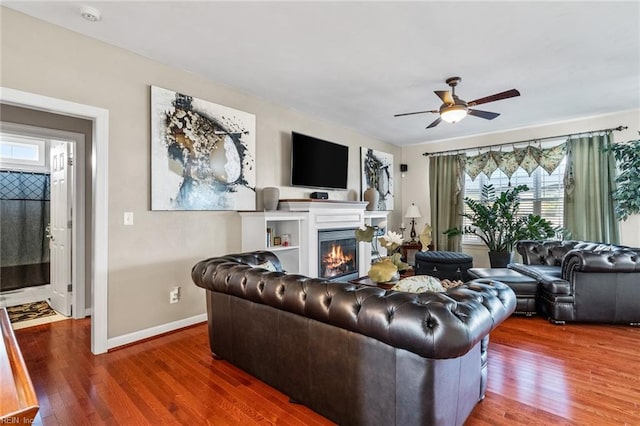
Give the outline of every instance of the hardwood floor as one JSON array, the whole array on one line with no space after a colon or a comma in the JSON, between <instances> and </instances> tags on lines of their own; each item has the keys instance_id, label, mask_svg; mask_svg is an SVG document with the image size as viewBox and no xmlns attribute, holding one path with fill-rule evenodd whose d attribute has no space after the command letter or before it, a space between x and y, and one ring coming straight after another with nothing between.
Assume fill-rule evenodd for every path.
<instances>
[{"instance_id":1,"label":"hardwood floor","mask_svg":"<svg viewBox=\"0 0 640 426\"><path fill-rule=\"evenodd\" d=\"M90 354L90 320L70 320L15 331L33 381L41 407L34 424L53 425L83 425L118 424L123 425L172 424L248 425L252 424L325 425L332 423L303 406L289 403L286 396L227 363L213 360L209 352L206 326L202 324L97 356ZM477 405L466 425L640 425L640 327L576 324L564 326L551 325L541 318L526 318L513 316L491 334L488 388L485 400Z\"/></svg>"}]
</instances>

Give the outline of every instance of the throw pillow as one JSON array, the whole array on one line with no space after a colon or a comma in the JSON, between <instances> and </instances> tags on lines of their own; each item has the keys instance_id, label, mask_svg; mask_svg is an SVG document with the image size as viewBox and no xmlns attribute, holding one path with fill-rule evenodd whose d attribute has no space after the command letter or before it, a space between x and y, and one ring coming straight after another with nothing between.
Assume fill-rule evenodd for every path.
<instances>
[{"instance_id":1,"label":"throw pillow","mask_svg":"<svg viewBox=\"0 0 640 426\"><path fill-rule=\"evenodd\" d=\"M392 290L416 293L420 293L428 291L437 292L444 292L445 289L438 278L426 275L418 275L416 276L408 277L401 280L390 289Z\"/></svg>"},{"instance_id":2,"label":"throw pillow","mask_svg":"<svg viewBox=\"0 0 640 426\"><path fill-rule=\"evenodd\" d=\"M463 284L463 281L459 280L452 280L445 279L441 280L441 285L446 289L454 288L459 286Z\"/></svg>"},{"instance_id":3,"label":"throw pillow","mask_svg":"<svg viewBox=\"0 0 640 426\"><path fill-rule=\"evenodd\" d=\"M271 261L267 260L266 261L260 264L254 265L252 265L252 267L257 268L261 268L271 272L277 272L277 270L275 266Z\"/></svg>"}]
</instances>

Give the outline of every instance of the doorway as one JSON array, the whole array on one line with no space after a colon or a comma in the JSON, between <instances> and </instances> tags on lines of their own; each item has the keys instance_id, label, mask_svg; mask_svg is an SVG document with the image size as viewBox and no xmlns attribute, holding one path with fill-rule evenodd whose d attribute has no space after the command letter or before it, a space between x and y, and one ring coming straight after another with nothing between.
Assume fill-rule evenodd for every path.
<instances>
[{"instance_id":1,"label":"doorway","mask_svg":"<svg viewBox=\"0 0 640 426\"><path fill-rule=\"evenodd\" d=\"M108 309L108 151L109 129L109 113L106 109L4 87L0 87L0 103L10 105L90 120L92 124L91 175L92 188L91 205L91 245L89 251L92 266L90 272L91 290L91 350L93 354L106 353L109 347L107 327Z\"/></svg>"},{"instance_id":2,"label":"doorway","mask_svg":"<svg viewBox=\"0 0 640 426\"><path fill-rule=\"evenodd\" d=\"M85 295L87 291L85 276L85 242L86 238L84 193L85 179L85 139L83 134L12 123L2 123L1 129L3 154L0 158L3 182L14 182L19 196L16 201L6 201L3 207L12 217L3 219L3 229L15 233L17 237L12 247L4 247L3 257L11 257L15 251L18 255L6 261L12 266L2 269L22 272L15 275L15 282L4 281L0 295L0 305L9 306L46 300L59 313L67 317L83 318L88 314ZM11 203L23 203L22 208L10 209ZM35 270L41 273L35 276L26 272ZM4 238L3 247L13 239ZM16 230L9 227L14 223L19 225Z\"/></svg>"}]
</instances>

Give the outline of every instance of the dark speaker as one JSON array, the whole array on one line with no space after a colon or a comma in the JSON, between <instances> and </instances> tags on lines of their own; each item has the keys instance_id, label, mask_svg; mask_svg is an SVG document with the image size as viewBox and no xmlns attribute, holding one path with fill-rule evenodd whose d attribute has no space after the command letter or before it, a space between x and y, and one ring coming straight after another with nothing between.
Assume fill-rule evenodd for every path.
<instances>
[{"instance_id":1,"label":"dark speaker","mask_svg":"<svg viewBox=\"0 0 640 426\"><path fill-rule=\"evenodd\" d=\"M310 196L312 200L313 199L319 199L324 200L328 199L328 193L326 192L312 192Z\"/></svg>"},{"instance_id":2,"label":"dark speaker","mask_svg":"<svg viewBox=\"0 0 640 426\"><path fill-rule=\"evenodd\" d=\"M407 172L408 170L408 165L406 164L400 164L400 171L403 172Z\"/></svg>"}]
</instances>

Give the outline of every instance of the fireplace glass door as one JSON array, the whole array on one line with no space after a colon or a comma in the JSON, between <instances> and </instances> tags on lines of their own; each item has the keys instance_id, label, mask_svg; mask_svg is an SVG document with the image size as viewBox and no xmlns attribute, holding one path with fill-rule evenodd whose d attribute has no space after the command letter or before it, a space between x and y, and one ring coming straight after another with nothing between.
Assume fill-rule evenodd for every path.
<instances>
[{"instance_id":1,"label":"fireplace glass door","mask_svg":"<svg viewBox=\"0 0 640 426\"><path fill-rule=\"evenodd\" d=\"M358 243L355 237L355 229L340 229L338 230L322 230L318 232L319 250L319 277L333 280L338 278L343 279L358 278Z\"/></svg>"}]
</instances>

